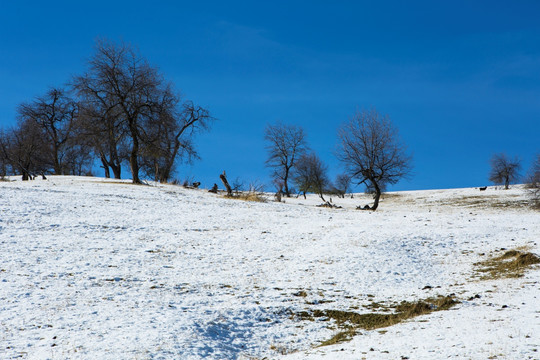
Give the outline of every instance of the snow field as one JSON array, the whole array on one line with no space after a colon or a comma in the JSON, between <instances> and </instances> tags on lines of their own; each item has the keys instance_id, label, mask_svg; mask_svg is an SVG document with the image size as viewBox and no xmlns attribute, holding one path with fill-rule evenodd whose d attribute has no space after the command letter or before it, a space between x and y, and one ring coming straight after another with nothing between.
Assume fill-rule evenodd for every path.
<instances>
[{"instance_id":1,"label":"snow field","mask_svg":"<svg viewBox=\"0 0 540 360\"><path fill-rule=\"evenodd\" d=\"M0 358L55 359L80 358L120 359L175 358L188 359L245 359L283 356L290 359L321 358L444 358L448 357L482 359L492 356L514 359L540 358L540 337L538 267L522 278L480 281L474 279L474 264L503 248L525 248L539 255L540 215L523 206L525 196L522 188L506 191L463 189L394 193L383 199L377 213L352 210L370 201L366 196L332 200L345 209L316 208L317 197L286 199L286 203L257 203L226 199L206 192L167 185L136 186L102 179L52 176L47 180L0 182ZM364 332L349 342L326 347L314 347L338 332L326 321L301 321L290 314L305 310L328 309L367 312L366 306L374 302L390 303L453 293L463 302L451 310L426 315L388 328Z\"/></svg>"}]
</instances>

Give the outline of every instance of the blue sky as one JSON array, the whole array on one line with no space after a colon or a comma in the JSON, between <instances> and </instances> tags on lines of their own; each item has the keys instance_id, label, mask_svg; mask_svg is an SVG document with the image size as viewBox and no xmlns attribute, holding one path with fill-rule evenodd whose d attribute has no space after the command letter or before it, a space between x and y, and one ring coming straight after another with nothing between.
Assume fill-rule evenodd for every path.
<instances>
[{"instance_id":1,"label":"blue sky","mask_svg":"<svg viewBox=\"0 0 540 360\"><path fill-rule=\"evenodd\" d=\"M197 143L202 160L191 166L180 166L178 177L193 176L207 186L219 181L218 176L225 169L230 178L270 183L270 171L263 166L266 158L263 137L264 125L278 121L304 126L310 145L329 166L332 176L340 172L341 167L334 155L337 128L359 109L374 107L391 118L414 157L414 175L391 189L402 190L480 186L488 184L489 157L497 151L520 157L526 170L540 147L540 1L339 1L335 2L307 1L240 2L234 1L14 1L0 0L0 125L14 124L16 105L45 93L48 87L62 85L84 70L86 60L92 55L95 39L99 37L128 42L138 47L142 55L159 68L184 96L208 108L218 120L210 133L199 136Z\"/></svg>"}]
</instances>

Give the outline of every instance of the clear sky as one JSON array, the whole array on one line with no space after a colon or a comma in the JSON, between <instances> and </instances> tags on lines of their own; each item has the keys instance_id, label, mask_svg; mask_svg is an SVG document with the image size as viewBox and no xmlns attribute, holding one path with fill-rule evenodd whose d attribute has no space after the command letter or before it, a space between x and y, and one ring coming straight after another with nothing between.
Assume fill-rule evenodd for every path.
<instances>
[{"instance_id":1,"label":"clear sky","mask_svg":"<svg viewBox=\"0 0 540 360\"><path fill-rule=\"evenodd\" d=\"M218 120L210 133L198 137L197 144L202 160L191 166L181 166L178 177L192 176L207 186L219 181L218 175L225 169L230 179L270 183L270 171L263 166L266 157L263 136L265 124L278 121L304 126L310 145L329 166L333 176L341 170L334 155L337 128L359 109L374 107L391 118L414 157L414 174L410 180L402 181L391 189L403 190L481 186L488 184L489 157L497 151L520 157L526 171L535 154L540 152L540 1L236 1L16 1L0 0L0 126L13 125L17 105L42 94L51 86L60 86L85 69L85 61L92 55L95 38L102 37L130 42L188 98L208 108Z\"/></svg>"}]
</instances>

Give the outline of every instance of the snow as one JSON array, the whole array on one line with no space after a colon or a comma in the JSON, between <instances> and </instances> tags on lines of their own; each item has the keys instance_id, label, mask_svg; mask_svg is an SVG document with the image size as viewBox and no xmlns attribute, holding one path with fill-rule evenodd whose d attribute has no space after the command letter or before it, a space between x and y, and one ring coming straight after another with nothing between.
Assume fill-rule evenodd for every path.
<instances>
[{"instance_id":1,"label":"snow","mask_svg":"<svg viewBox=\"0 0 540 360\"><path fill-rule=\"evenodd\" d=\"M331 200L344 209L319 208L317 196L264 203L233 200L201 190L192 190L170 185L133 186L129 182L90 178L51 176L46 180L0 182L0 358L34 359L265 359L395 359L486 358L540 359L540 313L539 266L517 279L481 280L474 276L474 264L506 249L520 248L540 255L540 214L526 207L526 191L520 186L507 190L454 189L389 193L376 212L357 211L353 208L370 202L366 195ZM453 294L462 302L450 310L431 313L388 328L361 332L352 341L324 347L316 346L337 332L330 322L301 320L291 314L304 310L327 309L367 312L366 306L373 302L390 303Z\"/></svg>"}]
</instances>

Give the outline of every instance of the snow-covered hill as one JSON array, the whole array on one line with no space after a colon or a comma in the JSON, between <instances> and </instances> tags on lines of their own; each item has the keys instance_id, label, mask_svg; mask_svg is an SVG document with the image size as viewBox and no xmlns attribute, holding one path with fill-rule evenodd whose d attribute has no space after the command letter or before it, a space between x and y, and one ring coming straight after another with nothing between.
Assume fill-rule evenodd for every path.
<instances>
[{"instance_id":1,"label":"snow-covered hill","mask_svg":"<svg viewBox=\"0 0 540 360\"><path fill-rule=\"evenodd\" d=\"M344 209L319 208L317 197L286 199L286 203L260 203L228 199L200 190L190 190L170 185L133 186L125 182L91 178L49 176L48 180L0 182L0 358L47 359L257 359L268 358L307 359L420 359L469 358L540 359L540 269L536 264L523 277L480 280L475 264L513 249L540 254L540 214L527 208L525 192L519 187L506 191L466 189L402 192L385 195L377 212L355 211L354 207L371 201L364 195L332 201ZM321 309L368 313L376 307L452 294L460 303L450 309L419 316L390 327L360 331L351 341L323 347L317 346L340 331L335 322L322 318L306 319L297 314Z\"/></svg>"}]
</instances>

